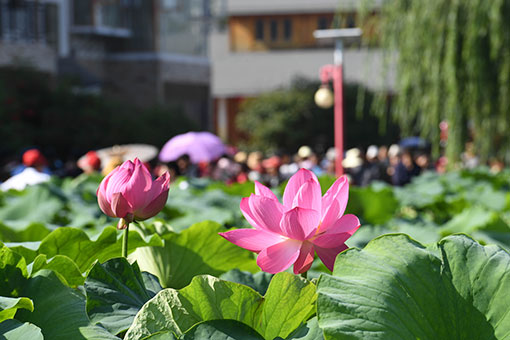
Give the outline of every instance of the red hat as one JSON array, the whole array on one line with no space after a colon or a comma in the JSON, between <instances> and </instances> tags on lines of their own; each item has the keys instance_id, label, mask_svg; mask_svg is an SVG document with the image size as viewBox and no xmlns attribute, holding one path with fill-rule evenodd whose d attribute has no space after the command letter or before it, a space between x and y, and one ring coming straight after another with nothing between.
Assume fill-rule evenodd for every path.
<instances>
[{"instance_id":1,"label":"red hat","mask_svg":"<svg viewBox=\"0 0 510 340\"><path fill-rule=\"evenodd\" d=\"M86 155L86 160L87 164L95 170L99 170L101 166L101 161L96 152L94 151L88 151Z\"/></svg>"},{"instance_id":2,"label":"red hat","mask_svg":"<svg viewBox=\"0 0 510 340\"><path fill-rule=\"evenodd\" d=\"M23 154L22 159L24 165L28 167L38 166L45 165L47 162L45 158L39 150L35 149L29 149Z\"/></svg>"},{"instance_id":3,"label":"red hat","mask_svg":"<svg viewBox=\"0 0 510 340\"><path fill-rule=\"evenodd\" d=\"M273 156L269 158L264 160L262 163L263 167L266 168L277 168L281 165L281 161L279 157L277 156Z\"/></svg>"}]
</instances>

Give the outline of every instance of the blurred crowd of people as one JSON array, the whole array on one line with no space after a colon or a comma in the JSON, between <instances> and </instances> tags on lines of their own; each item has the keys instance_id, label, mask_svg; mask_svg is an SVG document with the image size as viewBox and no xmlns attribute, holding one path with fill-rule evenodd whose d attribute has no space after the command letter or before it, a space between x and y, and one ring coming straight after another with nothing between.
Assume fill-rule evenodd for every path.
<instances>
[{"instance_id":1,"label":"blurred crowd of people","mask_svg":"<svg viewBox=\"0 0 510 340\"><path fill-rule=\"evenodd\" d=\"M170 174L173 181L182 176L189 178L208 178L230 184L256 180L270 187L275 187L287 180L301 168L309 169L317 175L335 175L335 149L331 148L323 154L318 154L308 146L302 146L293 154L281 154L265 155L259 151L250 152L238 151L234 148L215 161L193 164L186 153L173 162L161 163L155 159L144 164L157 177L167 170ZM381 181L398 186L406 185L416 176L425 171L445 172L448 162L444 156L433 162L428 148L407 148L394 144L388 147L372 145L365 149L353 148L346 151L342 161L343 170L352 185L366 186L375 181ZM66 172L53 172L46 158L38 149L30 149L24 152L20 163L9 163L1 170L9 174L9 178L4 177L0 189L5 191L11 189L22 190L26 186L48 181L52 174L60 177L97 173L107 174L125 160L119 156L112 156L106 162L102 161L95 151L91 151L83 156ZM470 146L466 144L466 150L462 156L463 167L472 168L479 165L478 159ZM491 165L496 171L502 169L502 164Z\"/></svg>"},{"instance_id":2,"label":"blurred crowd of people","mask_svg":"<svg viewBox=\"0 0 510 340\"><path fill-rule=\"evenodd\" d=\"M228 183L242 183L248 181L258 181L270 187L275 187L287 180L301 168L309 169L318 176L325 175L335 175L335 164L336 154L334 148L329 149L324 155L317 154L308 146L301 146L294 155L288 154L270 155L265 157L263 153L259 151L249 152L240 151L230 155L225 155L215 162L192 164L187 156L180 157L176 162L157 165L155 169L156 176L168 170L172 177L185 176L190 178L205 177ZM399 186L409 183L413 177L424 171L443 171L439 163L435 164L431 162L430 153L424 150L418 150L402 148L397 145L385 146L379 146L372 145L364 152L359 148L350 149L346 151L342 163L345 173L348 177L351 184L365 186L376 180Z\"/></svg>"}]
</instances>

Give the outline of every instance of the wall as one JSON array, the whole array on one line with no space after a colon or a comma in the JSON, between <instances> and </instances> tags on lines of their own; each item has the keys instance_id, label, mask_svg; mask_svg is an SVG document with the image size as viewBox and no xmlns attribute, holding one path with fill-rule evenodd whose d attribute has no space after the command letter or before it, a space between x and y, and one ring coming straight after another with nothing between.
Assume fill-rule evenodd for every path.
<instances>
[{"instance_id":1,"label":"wall","mask_svg":"<svg viewBox=\"0 0 510 340\"><path fill-rule=\"evenodd\" d=\"M49 46L45 44L16 42L8 42L0 41L0 64L1 66L17 64L28 65L32 66L41 71L55 74L57 65L56 60L57 56L55 51Z\"/></svg>"},{"instance_id":2,"label":"wall","mask_svg":"<svg viewBox=\"0 0 510 340\"><path fill-rule=\"evenodd\" d=\"M317 46L317 42L312 33L319 28L319 21L322 20L326 23L326 28L330 27L334 17L334 13L322 13L318 14L271 15L257 16L235 16L229 18L230 46L231 51L243 52L244 51L262 51L270 49L311 48ZM284 23L288 19L291 23L291 32L290 39L286 40L284 36ZM256 29L257 21L263 22L263 39L256 39ZM277 23L277 37L274 41L271 36L271 22Z\"/></svg>"}]
</instances>

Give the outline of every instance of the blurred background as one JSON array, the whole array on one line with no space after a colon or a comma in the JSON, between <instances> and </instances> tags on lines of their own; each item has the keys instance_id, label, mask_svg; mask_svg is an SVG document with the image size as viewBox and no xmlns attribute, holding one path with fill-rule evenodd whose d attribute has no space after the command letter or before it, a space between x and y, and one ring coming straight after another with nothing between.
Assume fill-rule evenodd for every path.
<instances>
[{"instance_id":1,"label":"blurred background","mask_svg":"<svg viewBox=\"0 0 510 340\"><path fill-rule=\"evenodd\" d=\"M125 143L146 143L160 148L173 136L190 131L210 131L237 151L261 151L265 157L296 154L300 146L309 146L320 161L333 144L333 108L325 109L317 106L312 97L320 85L319 68L334 61L334 41L314 39L314 31L335 28L361 28L362 37L344 42L344 150L356 148L364 161L369 145L389 147L407 137L420 137L421 152L431 155L434 164L444 155L441 165L454 166L476 158L475 165L486 164L501 169L509 160L509 137L506 133L510 116L510 47L509 0L487 1L472 0L453 3L436 0L418 3L404 0L257 0L0 0L0 164L19 162L24 151L35 147L44 154L53 170L63 169L89 151ZM2 171L2 181L9 177L12 167Z\"/></svg>"},{"instance_id":2,"label":"blurred background","mask_svg":"<svg viewBox=\"0 0 510 340\"><path fill-rule=\"evenodd\" d=\"M321 65L333 62L333 43L320 43L312 36L315 30L336 27L354 27L360 24L357 1L320 0L312 3L308 1L185 0L80 0L34 1L0 1L0 39L2 144L1 156L6 157L32 145L42 147L49 156L61 158L76 157L91 149L129 142L144 142L160 146L173 135L190 130L209 130L220 136L225 142L250 144L247 126L251 114L241 115L243 105L247 100L278 91L293 91L296 101L316 91L319 83L318 74ZM351 85L346 94L349 119L353 121L350 145L371 144L361 136L361 124L353 118L358 85L373 90L392 90L382 80L382 58L377 49L369 50L356 41L347 52L345 81ZM317 128L310 126L313 132L280 147L296 149L301 145L310 143L325 150L332 142L332 113L316 108L313 101L300 102L294 119L306 120L307 116L320 117ZM366 134L377 134L376 119L371 119ZM274 111L273 101L268 97L265 111ZM376 35L375 30L370 26L365 30L367 38ZM377 16L380 4L374 4L373 15ZM251 112L257 108L246 107Z\"/></svg>"}]
</instances>

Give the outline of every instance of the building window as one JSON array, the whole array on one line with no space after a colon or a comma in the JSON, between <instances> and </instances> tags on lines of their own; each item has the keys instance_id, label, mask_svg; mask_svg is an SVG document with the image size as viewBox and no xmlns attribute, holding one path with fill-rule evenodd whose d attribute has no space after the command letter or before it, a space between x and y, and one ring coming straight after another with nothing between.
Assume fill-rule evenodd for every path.
<instances>
[{"instance_id":1,"label":"building window","mask_svg":"<svg viewBox=\"0 0 510 340\"><path fill-rule=\"evenodd\" d=\"M352 28L356 27L355 17L354 14L349 14L347 17L346 22L347 28Z\"/></svg>"},{"instance_id":2,"label":"building window","mask_svg":"<svg viewBox=\"0 0 510 340\"><path fill-rule=\"evenodd\" d=\"M284 39L287 40L287 41L292 39L292 23L291 19L285 19L284 22Z\"/></svg>"},{"instance_id":3,"label":"building window","mask_svg":"<svg viewBox=\"0 0 510 340\"><path fill-rule=\"evenodd\" d=\"M317 28L320 29L327 29L329 25L328 24L328 18L324 17L319 17L317 23Z\"/></svg>"},{"instance_id":4,"label":"building window","mask_svg":"<svg viewBox=\"0 0 510 340\"><path fill-rule=\"evenodd\" d=\"M255 21L255 39L258 40L264 40L264 21L261 19L259 19Z\"/></svg>"},{"instance_id":5,"label":"building window","mask_svg":"<svg viewBox=\"0 0 510 340\"><path fill-rule=\"evenodd\" d=\"M270 37L272 41L276 41L278 38L278 22L275 20L271 20L270 23Z\"/></svg>"}]
</instances>

